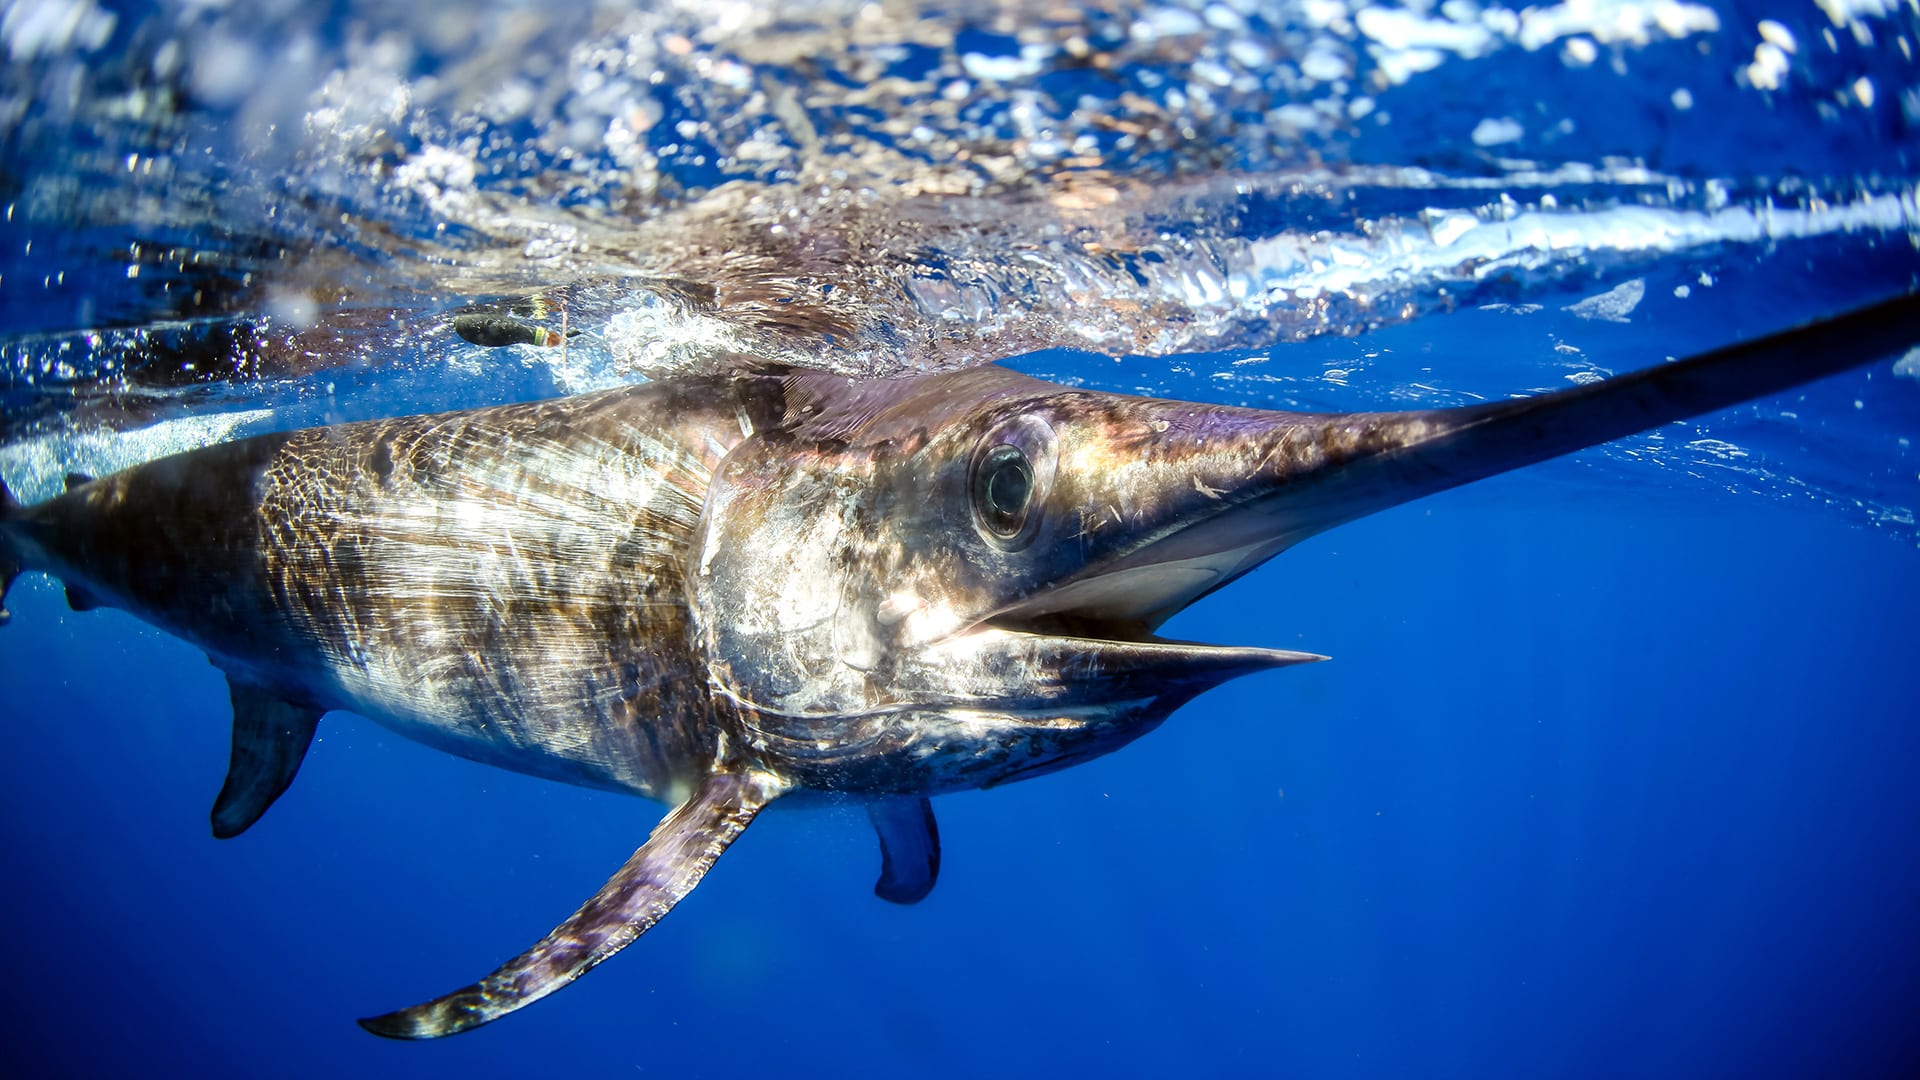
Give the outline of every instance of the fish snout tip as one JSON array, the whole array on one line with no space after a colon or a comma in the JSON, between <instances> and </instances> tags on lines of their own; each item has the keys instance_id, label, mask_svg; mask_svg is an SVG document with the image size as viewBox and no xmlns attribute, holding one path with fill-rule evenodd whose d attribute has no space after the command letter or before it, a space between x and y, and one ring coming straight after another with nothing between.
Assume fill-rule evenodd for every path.
<instances>
[{"instance_id":1,"label":"fish snout tip","mask_svg":"<svg viewBox=\"0 0 1920 1080\"><path fill-rule=\"evenodd\" d=\"M1293 650L1266 650L1272 658L1274 666L1278 667L1325 662L1333 658L1329 655Z\"/></svg>"}]
</instances>

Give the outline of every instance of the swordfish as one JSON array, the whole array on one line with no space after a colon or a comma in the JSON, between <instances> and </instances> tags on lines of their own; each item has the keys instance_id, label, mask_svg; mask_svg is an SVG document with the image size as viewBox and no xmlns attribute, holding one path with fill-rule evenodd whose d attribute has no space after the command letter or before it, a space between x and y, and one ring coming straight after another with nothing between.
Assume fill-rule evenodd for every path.
<instances>
[{"instance_id":1,"label":"swordfish","mask_svg":"<svg viewBox=\"0 0 1920 1080\"><path fill-rule=\"evenodd\" d=\"M234 716L230 768L211 812L216 837L238 836L289 788L323 713L350 710L434 747L501 768L655 799L673 808L603 887L545 937L477 982L425 1003L359 1021L380 1036L427 1039L475 1028L561 988L653 927L769 803L826 798L864 802L881 844L880 898L912 904L932 889L941 858L930 797L1040 775L1119 749L1209 687L1251 673L1325 658L1310 653L1170 641L1155 634L1167 618L1317 532L1408 500L1865 365L1920 341L1920 293L1759 339L1556 392L1462 408L1343 414L1281 412L1124 396L1046 383L996 366L878 381L742 363L734 374L666 380L569 398L262 435L166 457L99 479L71 476L65 494L25 507L0 488L0 598L23 570L57 576L74 610L113 605L202 648L228 679Z\"/></svg>"}]
</instances>

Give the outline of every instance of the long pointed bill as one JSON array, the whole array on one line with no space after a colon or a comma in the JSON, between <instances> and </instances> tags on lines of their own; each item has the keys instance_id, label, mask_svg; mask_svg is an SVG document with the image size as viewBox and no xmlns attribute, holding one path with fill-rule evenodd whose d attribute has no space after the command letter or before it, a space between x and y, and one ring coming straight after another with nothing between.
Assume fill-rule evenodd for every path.
<instances>
[{"instance_id":1,"label":"long pointed bill","mask_svg":"<svg viewBox=\"0 0 1920 1080\"><path fill-rule=\"evenodd\" d=\"M1303 539L1347 521L1433 493L1662 425L1774 393L1889 356L1920 339L1920 295L1908 295L1767 337L1574 388L1517 400L1454 409L1326 415L1154 403L1165 415L1153 424L1187 436L1147 461L1113 466L1132 474L1117 500L1129 504L1129 518L1120 524L1128 539L1072 577L997 614L994 620L1015 622L1067 617L1151 629L1184 607Z\"/></svg>"}]
</instances>

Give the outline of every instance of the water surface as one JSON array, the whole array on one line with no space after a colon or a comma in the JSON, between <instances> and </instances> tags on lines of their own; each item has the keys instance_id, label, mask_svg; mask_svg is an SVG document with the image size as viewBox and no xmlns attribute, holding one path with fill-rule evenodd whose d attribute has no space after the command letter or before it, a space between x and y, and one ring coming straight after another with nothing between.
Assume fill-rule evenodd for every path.
<instances>
[{"instance_id":1,"label":"water surface","mask_svg":"<svg viewBox=\"0 0 1920 1080\"><path fill-rule=\"evenodd\" d=\"M869 896L877 855L858 809L769 815L659 930L561 995L475 1034L421 1047L379 1042L350 1022L473 979L572 910L646 833L659 807L487 770L410 745L355 717L329 718L291 794L242 839L214 843L204 819L227 759L227 692L200 654L113 611L74 615L46 580L22 580L0 646L8 702L0 817L17 951L3 1021L19 1068L38 1075L786 1071L837 1075L1242 1072L1315 1075L1908 1073L1914 1069L1920 802L1912 787L1920 367L1907 358L1412 505L1318 538L1169 624L1170 635L1328 652L1335 662L1259 676L1210 694L1116 756L1027 785L941 800L945 876L927 903L899 910ZM28 0L0 12L0 474L19 493L254 430L537 397L730 364L737 353L875 375L1002 361L1068 383L1229 403L1330 410L1456 404L1560 387L1778 329L1915 285L1915 7L1877 0L1749 5L1628 0L1515 8L1489 4L846 5L455 5L129 4ZM534 298L567 347L483 350L458 339L450 320Z\"/></svg>"}]
</instances>

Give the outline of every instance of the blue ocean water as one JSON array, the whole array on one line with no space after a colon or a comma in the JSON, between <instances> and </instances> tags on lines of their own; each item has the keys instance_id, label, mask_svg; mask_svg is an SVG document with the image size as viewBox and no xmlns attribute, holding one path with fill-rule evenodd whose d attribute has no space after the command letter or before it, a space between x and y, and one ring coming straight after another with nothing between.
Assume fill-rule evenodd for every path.
<instances>
[{"instance_id":1,"label":"blue ocean water","mask_svg":"<svg viewBox=\"0 0 1920 1080\"><path fill-rule=\"evenodd\" d=\"M1920 1072L1920 798L1916 718L1920 382L1892 359L1795 393L1400 507L1311 540L1166 626L1168 636L1326 652L1333 661L1249 677L1203 696L1133 747L1050 777L937 801L946 864L930 898L902 909L870 895L879 855L860 807L769 812L657 930L559 995L474 1033L419 1045L376 1040L351 1022L467 983L570 913L643 838L661 807L488 769L425 749L354 716L328 717L292 790L245 836L214 842L205 817L228 760L227 687L199 652L116 611L70 612L55 582L23 577L0 635L0 841L13 960L0 1011L8 1073L27 1076L666 1075L752 1068L796 1075L1899 1076ZM703 358L697 308L639 325L694 247L624 251L619 213L697 233L741 190L766 204L819 175L790 108L765 105L778 137L716 127L735 63L769 102L777 85L854 89L930 67L971 80L952 110L914 97L816 106L815 135L906 115L954 145L1002 150L1033 188L994 174L955 223L913 203L938 248L892 293L858 259L907 241L857 232L819 202L781 220L852 242L850 289L874 309L948 328L988 281L999 304L942 339L854 324L841 339L920 368L996 358L1062 382L1240 404L1342 409L1448 404L1554 387L1747 338L1913 287L1913 9L1875 3L1745 6L1624 4L1543 9L1578 28L1505 33L1497 6L1091 7L1085 39L1136 66L1125 91L1066 90L1072 48L1027 55L1046 19L924 11L847 49L894 48L867 84L782 58L817 39L722 6L655 25L484 4L449 26L371 11L11 4L0 21L8 49L1 287L7 480L17 487L209 437L208 418L244 416L235 432L543 395ZM1059 251L1018 229L1089 190L1040 161L1048 138L1104 160L1121 233L1145 220L1137 262L1068 296ZM558 285L587 330L564 368L539 349L482 355L444 329L460 304ZM1201 114L1168 86L1213 85L1228 61L1232 107ZM669 75L614 92L596 48ZM1472 229L1533 220L1579 244L1534 246L1518 223L1498 244ZM461 104L523 77L537 105ZM393 118L377 137L332 114L371 102ZM1149 117L1175 135L1093 144ZM990 274L1037 251L1023 287ZM754 323L756 348L803 347ZM1017 307L1075 321L995 321Z\"/></svg>"}]
</instances>

